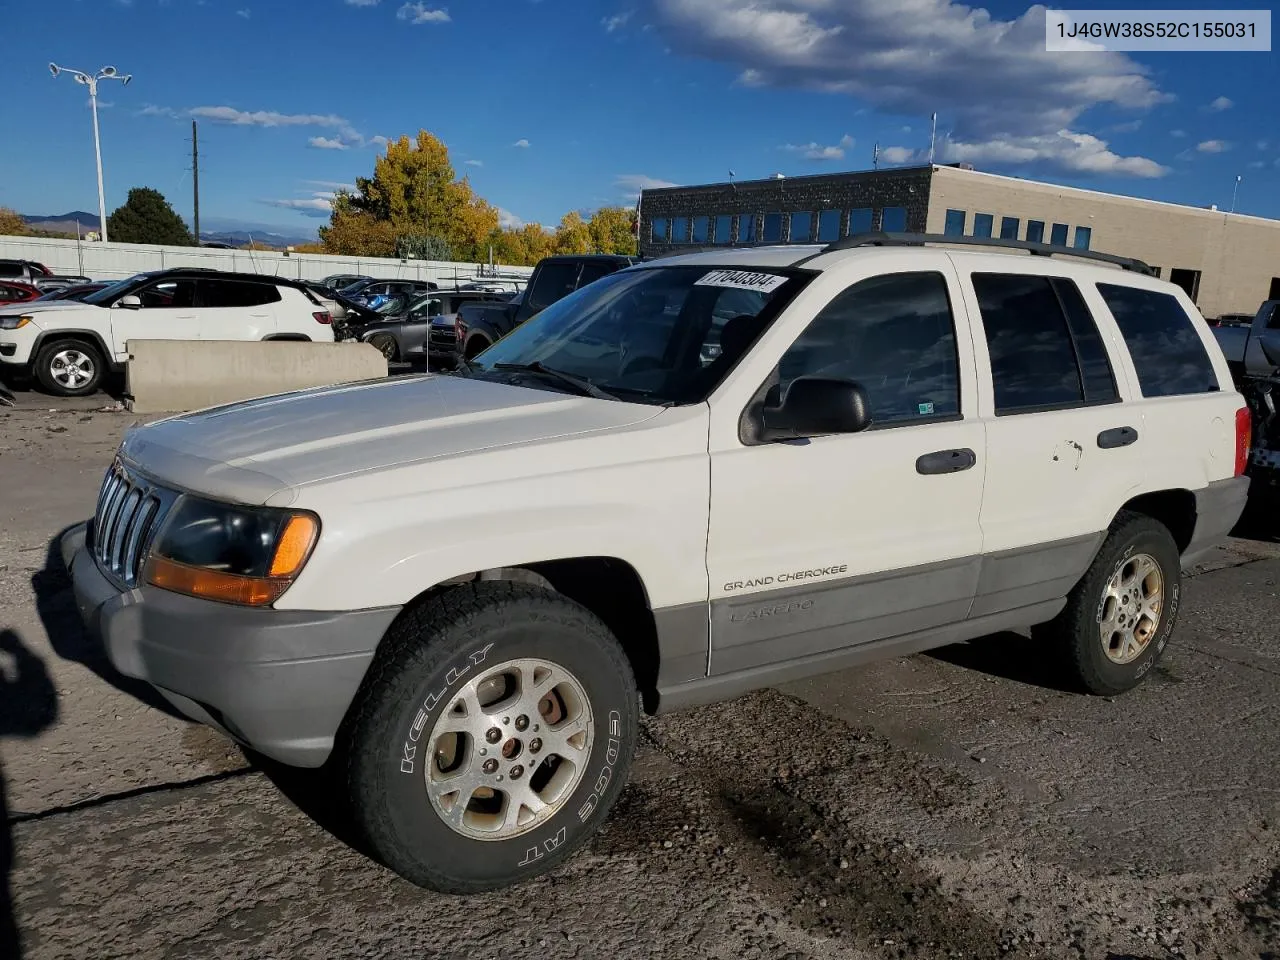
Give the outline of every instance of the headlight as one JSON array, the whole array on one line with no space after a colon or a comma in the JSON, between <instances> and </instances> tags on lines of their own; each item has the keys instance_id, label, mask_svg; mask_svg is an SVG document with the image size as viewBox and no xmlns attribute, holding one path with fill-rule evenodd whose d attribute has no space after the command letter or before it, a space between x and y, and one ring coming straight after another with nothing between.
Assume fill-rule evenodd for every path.
<instances>
[{"instance_id":1,"label":"headlight","mask_svg":"<svg viewBox=\"0 0 1280 960\"><path fill-rule=\"evenodd\" d=\"M20 316L0 316L0 330L17 330L29 324L34 318L29 315L22 315Z\"/></svg>"},{"instance_id":2,"label":"headlight","mask_svg":"<svg viewBox=\"0 0 1280 960\"><path fill-rule=\"evenodd\" d=\"M277 600L298 576L314 548L320 529L319 519L308 512L234 506L185 496L167 521L146 568L145 582L165 589L207 599L248 606L264 606Z\"/></svg>"}]
</instances>

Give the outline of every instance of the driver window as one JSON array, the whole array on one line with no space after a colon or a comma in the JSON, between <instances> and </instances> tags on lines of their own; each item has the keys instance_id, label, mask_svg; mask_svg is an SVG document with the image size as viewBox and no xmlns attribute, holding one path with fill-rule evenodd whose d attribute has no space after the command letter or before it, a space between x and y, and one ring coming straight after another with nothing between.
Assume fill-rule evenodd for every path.
<instances>
[{"instance_id":1,"label":"driver window","mask_svg":"<svg viewBox=\"0 0 1280 960\"><path fill-rule=\"evenodd\" d=\"M155 283L137 292L143 309L164 309L189 308L194 307L195 280L170 280Z\"/></svg>"},{"instance_id":2,"label":"driver window","mask_svg":"<svg viewBox=\"0 0 1280 960\"><path fill-rule=\"evenodd\" d=\"M944 276L934 272L892 274L866 279L843 291L820 312L782 358L778 367L780 396L784 396L791 382L802 376L845 379L859 383L865 389L874 425L910 423L960 415L958 363L954 322Z\"/></svg>"}]
</instances>

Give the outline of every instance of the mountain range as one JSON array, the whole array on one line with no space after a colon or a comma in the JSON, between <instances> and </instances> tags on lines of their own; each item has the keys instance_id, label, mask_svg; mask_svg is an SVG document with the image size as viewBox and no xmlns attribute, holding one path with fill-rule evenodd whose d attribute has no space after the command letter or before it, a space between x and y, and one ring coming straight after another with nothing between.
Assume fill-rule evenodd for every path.
<instances>
[{"instance_id":1,"label":"mountain range","mask_svg":"<svg viewBox=\"0 0 1280 960\"><path fill-rule=\"evenodd\" d=\"M222 230L201 230L201 240L205 243L220 243L238 247L248 244L251 240L274 247L296 246L316 242L315 236L305 237L276 232L279 228L271 228L265 225L239 223L227 220L216 220ZM24 215L23 219L31 228L74 235L82 235L99 230L99 219L96 213L81 211L72 211L64 214L48 216Z\"/></svg>"}]
</instances>

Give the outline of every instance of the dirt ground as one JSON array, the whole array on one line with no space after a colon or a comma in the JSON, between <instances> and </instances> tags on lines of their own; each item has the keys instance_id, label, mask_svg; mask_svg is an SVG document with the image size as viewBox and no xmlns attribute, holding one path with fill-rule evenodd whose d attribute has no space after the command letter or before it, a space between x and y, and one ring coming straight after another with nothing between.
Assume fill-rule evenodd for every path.
<instances>
[{"instance_id":1,"label":"dirt ground","mask_svg":"<svg viewBox=\"0 0 1280 960\"><path fill-rule=\"evenodd\" d=\"M112 672L81 632L50 538L91 511L101 474L131 417L102 409L109 396L67 403L24 392L17 408L0 410L0 958L18 956L5 920L11 909L25 958L583 958L820 958L834 960L907 957L1280 958L1280 590L1280 547L1257 539L1234 539L1188 582L1178 630L1165 660L1140 691L1111 701L1055 690L1028 640L1009 634L798 684L647 724L636 769L606 829L561 871L515 890L466 899L429 895L348 848L315 779L256 768L235 746L164 711Z\"/></svg>"}]
</instances>

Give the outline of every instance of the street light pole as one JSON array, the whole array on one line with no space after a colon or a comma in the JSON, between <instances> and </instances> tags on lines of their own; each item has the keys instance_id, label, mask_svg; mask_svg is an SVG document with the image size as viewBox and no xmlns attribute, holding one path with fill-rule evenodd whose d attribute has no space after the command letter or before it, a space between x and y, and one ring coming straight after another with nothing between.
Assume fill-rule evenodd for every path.
<instances>
[{"instance_id":1,"label":"street light pole","mask_svg":"<svg viewBox=\"0 0 1280 960\"><path fill-rule=\"evenodd\" d=\"M62 72L70 74L78 84L88 86L92 111L100 222L100 235L103 243L108 241L103 170L100 142L97 96L98 81L106 79L120 80L125 86L131 81L131 75L120 75L114 66L105 66L94 76L75 70L66 70L51 62L48 67L55 78Z\"/></svg>"}]
</instances>

